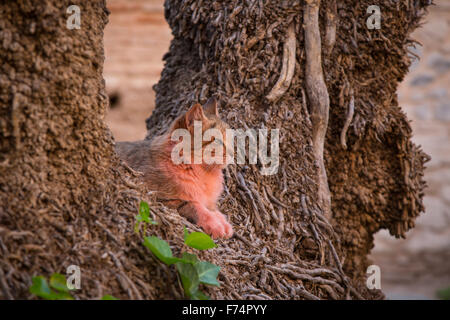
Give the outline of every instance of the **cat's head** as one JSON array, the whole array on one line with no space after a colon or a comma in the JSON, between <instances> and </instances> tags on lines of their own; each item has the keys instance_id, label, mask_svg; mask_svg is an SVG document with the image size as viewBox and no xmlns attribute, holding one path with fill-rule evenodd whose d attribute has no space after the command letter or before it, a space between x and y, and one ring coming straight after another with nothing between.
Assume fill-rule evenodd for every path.
<instances>
[{"instance_id":1,"label":"cat's head","mask_svg":"<svg viewBox=\"0 0 450 320\"><path fill-rule=\"evenodd\" d=\"M227 147L226 131L230 128L227 123L221 120L218 110L218 104L216 99L212 97L203 106L198 103L194 104L189 110L175 120L170 130L171 133L178 129L185 129L190 133L191 139L191 148L192 164L196 147L200 147L202 151L202 164L212 166L218 166L222 168L226 167L226 156L229 151ZM198 126L201 122L201 132L200 143L194 144L195 136L195 124ZM210 163L215 160L220 163ZM200 132L199 128L197 126L197 132ZM221 162L218 158L222 158Z\"/></svg>"}]
</instances>

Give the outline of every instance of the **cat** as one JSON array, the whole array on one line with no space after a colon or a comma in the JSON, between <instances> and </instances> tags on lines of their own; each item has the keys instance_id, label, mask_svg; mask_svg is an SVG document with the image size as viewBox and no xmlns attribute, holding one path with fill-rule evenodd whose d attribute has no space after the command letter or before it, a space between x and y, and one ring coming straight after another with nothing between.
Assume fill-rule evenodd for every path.
<instances>
[{"instance_id":1,"label":"cat","mask_svg":"<svg viewBox=\"0 0 450 320\"><path fill-rule=\"evenodd\" d=\"M226 140L226 130L230 127L220 119L215 98L210 98L205 105L195 104L186 112L173 121L167 132L150 140L145 140L133 142L116 142L116 151L120 158L133 169L143 173L143 178L150 190L156 191L157 198L171 208L176 208L179 213L198 225L214 238L230 238L233 234L232 227L225 217L217 208L217 201L223 190L223 175L222 171L226 166L227 145ZM223 161L219 163L208 164L202 160L200 164L187 164L183 163L175 164L171 157L172 151L178 142L171 139L172 133L178 129L186 129L194 138L194 120L202 123L202 133L209 129L216 129L220 131L225 141L218 141L223 148ZM210 141L202 141L202 151L211 143L215 141L216 137L212 137ZM194 154L194 139L191 138L191 155Z\"/></svg>"}]
</instances>

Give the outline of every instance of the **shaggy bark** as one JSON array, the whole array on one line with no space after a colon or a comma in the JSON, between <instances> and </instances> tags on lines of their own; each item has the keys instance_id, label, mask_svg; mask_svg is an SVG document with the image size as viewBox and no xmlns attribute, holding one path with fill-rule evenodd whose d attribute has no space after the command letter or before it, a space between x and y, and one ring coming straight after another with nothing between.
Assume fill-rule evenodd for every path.
<instances>
[{"instance_id":1,"label":"shaggy bark","mask_svg":"<svg viewBox=\"0 0 450 320\"><path fill-rule=\"evenodd\" d=\"M397 104L395 93L397 83L407 71L406 46L410 32L418 25L426 1L383 3L386 17L382 31L366 31L363 18L369 1L345 0L337 4L336 41L322 58L325 82L330 99L330 113L324 151L324 157L332 198L333 219L326 219L319 198L320 179L315 153L314 133L316 120L312 117L315 106L311 98L303 69L308 63L303 4L298 1L194 1L166 0L166 16L174 35L160 82L156 85L157 107L148 122L148 139L165 130L170 122L194 101L205 102L210 95L217 95L223 102L220 113L233 128L280 128L280 165L277 175L265 176L260 175L260 164L231 166L225 171L226 189L220 205L235 227L235 238L218 242L219 248L199 254L201 258L221 265L220 288L205 288L213 298L239 298L258 299L379 298L382 294L365 289L364 274L373 234L383 227L396 236L402 236L422 209L424 154L410 142L411 129ZM102 77L103 52L102 37L107 15L104 0L79 2L82 14L80 31L65 28L69 1L47 0L35 4L25 0L0 4L0 227L0 298L31 298L28 289L33 275L49 276L53 272L65 273L66 266L73 264L81 266L82 289L74 293L77 298L98 298L107 293L120 298L183 298L182 289L174 269L161 264L141 244L133 229L139 198L152 204L152 218L160 223L148 231L168 241L177 255L183 247L182 225L199 230L174 212L155 202L137 181L138 175L119 162L113 151L113 139L103 120L107 100ZM283 66L283 47L290 35L289 26L293 26L296 38L295 71L286 88L275 102L265 98L280 77ZM339 143L352 88L354 95L354 118L347 132L347 151ZM319 27L323 38L326 32L328 2L323 2L319 12Z\"/></svg>"},{"instance_id":2,"label":"shaggy bark","mask_svg":"<svg viewBox=\"0 0 450 320\"><path fill-rule=\"evenodd\" d=\"M280 169L275 176L261 176L260 165L230 166L226 172L227 192L222 201L221 209L228 214L236 230L236 239L221 244L229 258L217 257L218 264L224 265L234 293L255 290L260 297L321 298L372 297L364 288L365 271L369 262L366 257L373 245L373 234L384 227L400 238L413 225L415 217L423 210L423 164L429 158L410 141L411 130L396 101L396 85L408 69L407 46L412 43L408 35L417 27L428 1L389 3L378 1L383 10L383 29L371 31L366 28L366 8L374 2L353 0L322 2L319 9L319 1L254 1L244 2L232 0L217 2L166 0L165 14L174 35L160 82L155 86L157 107L147 121L148 139L164 131L172 119L194 102L205 102L209 96L216 95L222 100L221 115L234 128L280 128ZM342 281L328 286L325 281L313 282L305 270L317 266L340 272ZM264 252L264 264L243 260L240 256L259 256L258 252ZM293 43L296 47L294 68L292 62ZM289 29L293 27L296 40L291 39ZM238 274L241 282L232 281ZM288 70L295 70L291 79ZM346 275L353 279L350 284Z\"/></svg>"},{"instance_id":3,"label":"shaggy bark","mask_svg":"<svg viewBox=\"0 0 450 320\"><path fill-rule=\"evenodd\" d=\"M32 276L41 275L48 277L55 272L66 274L66 268L73 264L81 267L81 289L73 293L78 298L99 298L106 293L122 298L178 298L182 297L175 273L160 264L143 247L139 238L133 234L134 218L143 190L132 181L136 175L120 164L113 150L114 141L103 119L107 104L102 71L104 57L102 40L104 27L107 22L107 12L104 0L79 2L81 13L81 29L66 29L66 9L74 2L57 0L37 1L14 1L0 4L0 285L0 299L33 297L28 291ZM164 211L154 209L155 219L166 222L177 214L169 212L160 219L156 216ZM181 234L163 237L182 244ZM169 223L182 231L179 220Z\"/></svg>"}]
</instances>

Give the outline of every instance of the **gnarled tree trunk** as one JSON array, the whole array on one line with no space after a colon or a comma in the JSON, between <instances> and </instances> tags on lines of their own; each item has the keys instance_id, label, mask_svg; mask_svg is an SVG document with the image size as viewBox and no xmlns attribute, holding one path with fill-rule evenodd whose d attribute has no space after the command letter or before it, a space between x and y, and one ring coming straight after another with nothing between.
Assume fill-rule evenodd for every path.
<instances>
[{"instance_id":1,"label":"gnarled tree trunk","mask_svg":"<svg viewBox=\"0 0 450 320\"><path fill-rule=\"evenodd\" d=\"M222 210L228 213L238 237L226 244L230 249L224 260L227 271L239 277L240 281L231 281L235 292L246 292L252 287L257 288L256 295L275 298L313 297L330 298L357 297L370 297L377 293L365 290L365 272L369 262L366 257L373 245L373 234L384 227L399 238L414 225L414 219L423 209L423 165L428 157L410 141L411 131L406 118L397 103L396 88L408 69L407 47L414 43L408 36L417 26L429 1L388 2L384 1L247 1L190 1L166 0L165 14L174 35L160 82L155 86L157 107L147 122L148 139L161 132L171 120L195 101L203 102L213 94L222 100L221 114L233 128L280 128L280 168L275 176L261 176L258 165L231 166L227 171L227 193L222 202ZM368 30L366 8L377 4L382 10L382 29ZM315 273L307 270L319 267L342 275L343 281L336 280L330 273ZM308 278L312 274L328 279L330 283Z\"/></svg>"},{"instance_id":2,"label":"gnarled tree trunk","mask_svg":"<svg viewBox=\"0 0 450 320\"><path fill-rule=\"evenodd\" d=\"M112 294L120 298L158 298L181 297L175 272L169 272L149 255L133 232L133 225L140 193L127 169L121 166L114 152L112 135L103 120L107 102L102 74L104 55L102 37L108 14L104 0L79 2L81 17L81 29L66 29L67 11L72 1L47 0L38 2L16 1L0 4L0 249L0 298L30 298L31 276L42 275L47 277L54 272L65 274L68 265L78 265L81 271L81 289L73 292L77 298L98 298L105 294Z\"/></svg>"}]
</instances>

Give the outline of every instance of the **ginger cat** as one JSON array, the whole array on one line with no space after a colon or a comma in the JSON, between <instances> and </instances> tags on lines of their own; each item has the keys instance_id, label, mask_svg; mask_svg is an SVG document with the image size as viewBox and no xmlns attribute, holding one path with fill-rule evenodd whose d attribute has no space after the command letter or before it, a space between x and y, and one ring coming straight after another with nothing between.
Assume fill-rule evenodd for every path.
<instances>
[{"instance_id":1,"label":"ginger cat","mask_svg":"<svg viewBox=\"0 0 450 320\"><path fill-rule=\"evenodd\" d=\"M223 161L219 164L207 164L202 160L200 164L194 164L194 160L189 162L192 164L175 164L171 157L172 151L179 142L171 140L172 133L177 129L187 129L191 136L191 155L194 155L194 121L201 121L202 127L202 138L204 132L209 129L217 129L226 137L227 124L220 119L217 108L217 101L211 97L203 107L198 103L192 106L186 113L175 119L166 133L153 139L133 142L116 142L116 151L120 158L136 171L143 172L145 181L149 188L157 192L157 197L170 207L177 208L179 213L200 226L214 238L230 238L233 233L232 227L222 213L217 208L217 201L223 190L223 177L222 170L226 165L226 141L218 141L223 149ZM210 141L202 141L201 147L202 151L211 143L215 141L216 137L212 137Z\"/></svg>"}]
</instances>

